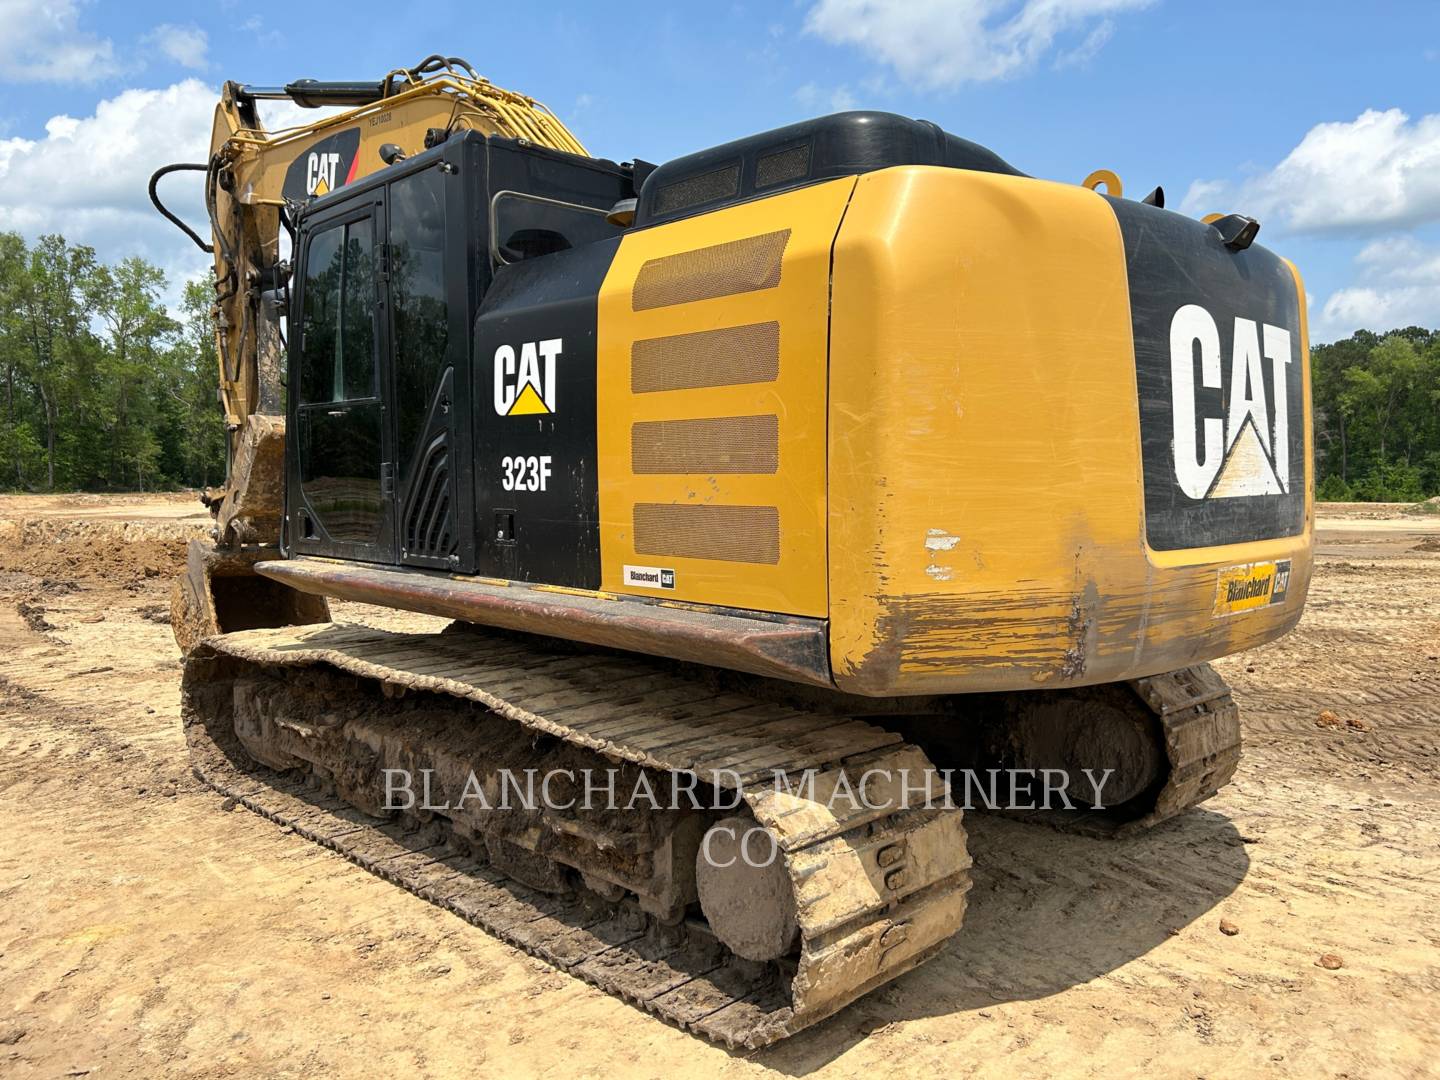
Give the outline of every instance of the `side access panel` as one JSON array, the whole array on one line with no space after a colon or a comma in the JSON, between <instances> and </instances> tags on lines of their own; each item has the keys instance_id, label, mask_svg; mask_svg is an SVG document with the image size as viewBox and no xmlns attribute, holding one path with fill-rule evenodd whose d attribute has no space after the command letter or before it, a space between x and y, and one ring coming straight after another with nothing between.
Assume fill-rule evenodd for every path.
<instances>
[{"instance_id":1,"label":"side access panel","mask_svg":"<svg viewBox=\"0 0 1440 1080\"><path fill-rule=\"evenodd\" d=\"M598 390L602 588L611 592L823 618L828 612L826 530L826 398L830 260L832 245L856 181L849 177L625 234L600 296Z\"/></svg>"}]
</instances>

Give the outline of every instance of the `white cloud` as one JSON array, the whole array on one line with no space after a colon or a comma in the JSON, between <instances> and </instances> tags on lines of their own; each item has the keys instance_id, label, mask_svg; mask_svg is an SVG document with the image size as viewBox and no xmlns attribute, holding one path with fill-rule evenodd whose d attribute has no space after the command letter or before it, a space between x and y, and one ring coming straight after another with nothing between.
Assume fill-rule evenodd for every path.
<instances>
[{"instance_id":1,"label":"white cloud","mask_svg":"<svg viewBox=\"0 0 1440 1080\"><path fill-rule=\"evenodd\" d=\"M1265 221L1271 219L1298 233L1406 227L1440 219L1440 114L1425 115L1414 122L1400 109L1367 110L1353 121L1322 123L1312 128L1289 154L1273 168L1238 183L1210 180L1196 181L1181 204L1188 213L1241 211Z\"/></svg>"},{"instance_id":2,"label":"white cloud","mask_svg":"<svg viewBox=\"0 0 1440 1080\"><path fill-rule=\"evenodd\" d=\"M832 44L851 44L893 68L903 80L927 89L949 89L964 83L999 79L1029 70L1061 41L1083 34L1088 35L1061 58L1062 62L1082 63L1097 53L1114 30L1106 16L1147 7L1154 0L817 0L807 15L805 30Z\"/></svg>"},{"instance_id":3,"label":"white cloud","mask_svg":"<svg viewBox=\"0 0 1440 1080\"><path fill-rule=\"evenodd\" d=\"M181 280L203 270L209 261L187 238L154 211L146 192L150 176L160 165L180 161L205 161L217 90L193 78L161 90L131 89L98 103L92 116L57 116L47 121L43 138L0 140L0 229L17 231L32 241L42 233L62 233L68 241L94 246L100 258L111 262L137 253L164 268L171 279L172 300ZM162 180L161 195L169 207L205 236L208 232L202 194L202 179L199 173L179 173Z\"/></svg>"},{"instance_id":4,"label":"white cloud","mask_svg":"<svg viewBox=\"0 0 1440 1080\"><path fill-rule=\"evenodd\" d=\"M1379 332L1411 325L1440 328L1440 248L1428 247L1412 236L1393 235L1370 242L1355 258L1357 283L1338 290L1329 297L1313 318L1312 339L1319 342L1341 339L1362 328Z\"/></svg>"},{"instance_id":5,"label":"white cloud","mask_svg":"<svg viewBox=\"0 0 1440 1080\"><path fill-rule=\"evenodd\" d=\"M116 74L122 69L115 57L112 41L79 30L79 4L72 0L0 0L0 78L12 80L37 80L59 82L90 82Z\"/></svg>"},{"instance_id":6,"label":"white cloud","mask_svg":"<svg viewBox=\"0 0 1440 1080\"><path fill-rule=\"evenodd\" d=\"M1366 110L1353 120L1318 123L1279 163L1240 180L1203 179L1193 183L1179 207L1189 214L1238 211L1259 218L1272 233L1349 234L1369 241L1354 259L1353 281L1312 306L1312 337L1318 342L1344 337L1360 327L1380 331L1413 324L1440 328L1440 251L1419 240L1413 231L1440 222L1440 112L1413 119L1400 109Z\"/></svg>"},{"instance_id":7,"label":"white cloud","mask_svg":"<svg viewBox=\"0 0 1440 1080\"><path fill-rule=\"evenodd\" d=\"M148 44L155 46L165 57L184 67L200 70L208 65L208 38L205 31L193 25L183 26L172 24L160 24L143 39Z\"/></svg>"},{"instance_id":8,"label":"white cloud","mask_svg":"<svg viewBox=\"0 0 1440 1080\"><path fill-rule=\"evenodd\" d=\"M1059 69L1087 66L1113 36L1116 27L1113 19L1105 19L1093 28L1078 45L1062 52L1057 57L1054 66Z\"/></svg>"},{"instance_id":9,"label":"white cloud","mask_svg":"<svg viewBox=\"0 0 1440 1080\"><path fill-rule=\"evenodd\" d=\"M346 111L344 107L334 106L306 107L289 100L264 99L256 101L256 108L260 124L266 131L274 133L291 128L314 124L327 117Z\"/></svg>"}]
</instances>

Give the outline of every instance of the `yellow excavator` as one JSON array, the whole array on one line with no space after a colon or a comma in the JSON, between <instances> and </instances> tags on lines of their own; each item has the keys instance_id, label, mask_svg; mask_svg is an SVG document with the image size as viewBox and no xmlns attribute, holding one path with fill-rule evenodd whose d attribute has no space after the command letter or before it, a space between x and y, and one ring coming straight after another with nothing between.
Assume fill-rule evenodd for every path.
<instances>
[{"instance_id":1,"label":"yellow excavator","mask_svg":"<svg viewBox=\"0 0 1440 1080\"><path fill-rule=\"evenodd\" d=\"M226 485L210 494L214 542L193 544L171 606L185 660L183 718L196 773L229 797L575 975L688 1029L733 1046L758 1047L802 1029L936 954L961 925L970 881L963 816L975 778L1027 777L1045 797L978 802L1071 831L1125 836L1179 814L1228 782L1239 758L1239 713L1209 660L1275 640L1300 619L1312 567L1311 425L1304 290L1295 267L1254 243L1259 223L1238 213L1194 220L1165 209L1160 188L1136 202L1103 170L1077 185L1034 178L934 123L852 111L792 125L656 164L597 159L533 99L495 87L459 58L436 56L372 82L223 86L208 162L162 168L150 185L157 207L213 254L220 399L230 436ZM156 183L177 168L203 172L210 241L163 208ZM337 599L445 617L445 631L417 634L330 621ZM256 108L269 99L336 108L312 124L266 132Z\"/></svg>"}]
</instances>

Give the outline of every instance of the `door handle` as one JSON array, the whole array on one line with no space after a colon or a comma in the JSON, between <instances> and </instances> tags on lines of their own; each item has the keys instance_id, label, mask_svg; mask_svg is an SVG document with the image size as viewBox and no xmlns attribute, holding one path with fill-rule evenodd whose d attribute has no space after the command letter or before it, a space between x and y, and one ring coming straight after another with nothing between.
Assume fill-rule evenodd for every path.
<instances>
[{"instance_id":1,"label":"door handle","mask_svg":"<svg viewBox=\"0 0 1440 1080\"><path fill-rule=\"evenodd\" d=\"M348 414L349 410L348 408L341 408L341 409L328 410L327 415L330 417L342 417Z\"/></svg>"}]
</instances>

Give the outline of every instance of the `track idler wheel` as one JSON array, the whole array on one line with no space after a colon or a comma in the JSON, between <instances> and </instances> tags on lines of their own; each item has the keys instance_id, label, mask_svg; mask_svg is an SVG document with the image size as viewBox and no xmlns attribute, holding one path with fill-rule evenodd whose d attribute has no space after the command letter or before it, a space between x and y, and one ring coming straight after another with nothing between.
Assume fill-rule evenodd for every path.
<instances>
[{"instance_id":1,"label":"track idler wheel","mask_svg":"<svg viewBox=\"0 0 1440 1080\"><path fill-rule=\"evenodd\" d=\"M1076 806L1091 806L1096 794L1089 777L1104 778L1102 793L1107 808L1117 808L1149 792L1163 781L1169 769L1158 721L1127 686L1105 686L1061 692L1040 692L1018 696L1007 732L1009 755L1017 768L1063 770L1067 777L1066 793Z\"/></svg>"},{"instance_id":2,"label":"track idler wheel","mask_svg":"<svg viewBox=\"0 0 1440 1080\"><path fill-rule=\"evenodd\" d=\"M799 932L792 883L776 838L753 819L735 816L722 819L709 829L696 856L696 884L702 911L709 926L719 940L741 958L765 962L787 954L793 947Z\"/></svg>"}]
</instances>

